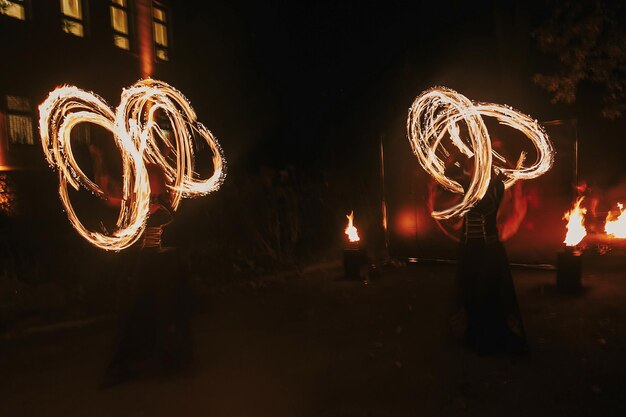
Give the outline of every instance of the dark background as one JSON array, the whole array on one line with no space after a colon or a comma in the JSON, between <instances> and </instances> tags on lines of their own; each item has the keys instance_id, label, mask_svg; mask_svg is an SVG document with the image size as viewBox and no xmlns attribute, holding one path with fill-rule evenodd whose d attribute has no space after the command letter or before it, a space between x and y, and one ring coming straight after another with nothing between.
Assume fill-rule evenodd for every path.
<instances>
[{"instance_id":1,"label":"dark background","mask_svg":"<svg viewBox=\"0 0 626 417\"><path fill-rule=\"evenodd\" d=\"M624 120L602 119L600 88L583 82L576 103L568 106L550 104L551 95L532 83L533 74L558 69L557 57L541 54L531 33L550 17L555 3L534 1L292 2L229 1L225 2L171 1L171 58L169 63L156 63L154 77L174 85L188 97L201 120L221 141L228 163L228 176L222 189L209 197L185 201L166 238L184 249L192 271L210 281L233 280L338 257L344 242L345 215L354 209L364 245L375 258L384 255L381 209L380 141L391 148L384 158L391 176L386 179L391 201L409 197L415 200L427 178L412 155L406 136L406 112L417 94L437 84L450 87L472 99L510 105L540 120L576 120L576 128L560 135L565 143L579 137L579 177L591 183L607 209L623 197ZM64 34L59 28L57 2L30 1L31 18L26 23L0 16L4 58L0 63L0 92L30 97L34 104L40 103L54 87L68 83L96 92L115 107L121 91L141 77L137 53L120 51L111 44L107 1L89 1L87 37L80 39ZM110 275L117 275L126 254L105 253L89 246L71 228L56 194L57 175L46 167L40 149L11 149L12 157L31 160L31 168L9 173L17 198L18 214L3 220L3 241L8 274L29 283L63 282L66 291L83 294L86 286L102 287ZM455 243L442 235L435 237L444 249L434 254L409 245L421 234L417 228L401 256L454 256ZM557 219L569 206L568 197L574 193L566 177L557 193L564 197L551 207L551 218ZM523 253L537 242L522 240L513 243L521 261L550 261L549 251L540 257ZM94 207L93 196L76 195L76 206ZM103 258L112 265L92 276L87 271ZM84 215L97 220L103 213L95 208Z\"/></svg>"},{"instance_id":2,"label":"dark background","mask_svg":"<svg viewBox=\"0 0 626 417\"><path fill-rule=\"evenodd\" d=\"M381 187L379 148L381 141L386 145L387 189L391 216L395 215L393 201L414 200L414 206L422 206L425 175L409 151L405 127L408 107L420 92L435 85L449 86L474 100L507 104L542 121L561 120L566 127L552 129L557 143L557 165L551 175L560 177L558 186L540 186L547 195L558 193L559 198L535 209L528 224L547 214L552 228L540 238L548 242L539 255L529 248L538 244L536 233L513 241L516 261L553 262L552 255L562 240L560 219L574 196L571 158L575 140L579 141L578 181L590 182L605 214L619 198L626 198L621 167L624 156L623 119L609 120L601 117L601 88L590 83L582 83L576 103L568 106L550 104L551 95L532 82L533 74L559 69L558 57L541 54L533 33L552 16L556 2L443 1L439 2L378 2L367 4L355 2L273 3L239 2L198 13L195 2L185 2L183 19L198 28L199 38L220 40L214 45L210 41L204 58L212 61L216 83L221 84L228 75L216 75L234 59L238 65L241 99L232 105L239 109L235 120L248 128L253 117L259 119L247 142L241 141L242 164L235 162L241 153L230 144L231 167L237 171L263 166L292 169L299 179L325 187L313 193L326 199L328 225L305 239L312 242L324 229L328 236L320 240L333 243L332 232L342 228L343 214L355 208L357 224L369 238L365 242L379 248L382 243L380 211ZM440 237L427 235L433 220L426 219L430 224L407 241L392 245L391 254L426 257L454 255L454 245ZM440 239L441 251L427 251L431 238ZM302 221L315 221L320 211L316 209ZM200 56L198 44L190 43L186 47ZM422 249L413 244L421 239ZM390 225L399 220L390 217ZM418 183L408 181L414 176Z\"/></svg>"}]
</instances>

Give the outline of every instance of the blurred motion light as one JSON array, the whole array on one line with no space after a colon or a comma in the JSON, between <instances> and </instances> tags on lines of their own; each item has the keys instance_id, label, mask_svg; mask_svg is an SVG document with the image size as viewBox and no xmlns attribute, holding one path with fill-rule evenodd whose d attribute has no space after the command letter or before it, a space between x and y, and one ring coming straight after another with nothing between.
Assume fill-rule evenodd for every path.
<instances>
[{"instance_id":1,"label":"blurred motion light","mask_svg":"<svg viewBox=\"0 0 626 417\"><path fill-rule=\"evenodd\" d=\"M106 250L120 250L128 247L138 240L144 229L149 212L150 186L145 162L161 165L163 169L171 196L173 209L177 209L182 198L206 194L218 190L225 177L225 162L221 147L210 131L197 121L195 112L185 97L178 91L164 82L145 78L122 92L120 104L114 112L101 97L73 86L62 86L53 91L39 107L40 116L39 125L43 149L49 164L58 170L60 186L59 193L70 222L80 235L92 244ZM68 197L67 183L77 190L82 187L103 198L107 197L99 185L90 180L79 166L73 154L70 136L72 129L81 123L93 123L112 132L115 143L122 157L123 186L121 207L115 230L109 233L87 230L76 214ZM206 179L199 179L194 169L193 139L200 136L208 145L212 153L213 175ZM156 116L158 110L165 114L172 128L171 140L165 130L160 129Z\"/></svg>"},{"instance_id":2,"label":"blurred motion light","mask_svg":"<svg viewBox=\"0 0 626 417\"><path fill-rule=\"evenodd\" d=\"M437 219L445 219L463 215L484 196L490 181L492 169L505 175L505 188L512 186L516 181L537 178L549 170L553 163L553 147L547 135L537 121L504 105L474 102L453 90L443 87L435 87L424 92L418 96L410 108L407 123L408 138L421 166L442 186L451 192L464 195L461 202L441 211L432 211L431 215ZM502 156L492 149L491 140L483 119L484 116L493 117L500 123L518 130L528 138L535 147L537 158L533 164L524 166L526 155L523 151L515 164L511 164ZM444 160L439 157L438 153L448 160L450 153L442 144L444 137L449 137L453 145L468 158L474 158L473 171L468 189L464 190L460 183L446 176ZM460 121L467 127L467 140L461 137Z\"/></svg>"}]
</instances>

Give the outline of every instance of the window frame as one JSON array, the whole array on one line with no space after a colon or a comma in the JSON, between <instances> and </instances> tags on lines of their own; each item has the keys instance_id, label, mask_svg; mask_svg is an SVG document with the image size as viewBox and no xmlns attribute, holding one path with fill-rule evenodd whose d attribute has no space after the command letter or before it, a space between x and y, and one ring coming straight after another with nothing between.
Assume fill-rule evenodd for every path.
<instances>
[{"instance_id":1,"label":"window frame","mask_svg":"<svg viewBox=\"0 0 626 417\"><path fill-rule=\"evenodd\" d=\"M172 41L171 26L171 9L164 3L154 0L152 3L152 30L153 40L154 56L157 62L169 62L171 59ZM165 27L165 32L167 45L158 44L156 36L156 25L161 25ZM165 20L158 19L155 15L155 9L160 11L165 15ZM165 53L166 59L161 58L159 55L160 50Z\"/></svg>"},{"instance_id":2,"label":"window frame","mask_svg":"<svg viewBox=\"0 0 626 417\"><path fill-rule=\"evenodd\" d=\"M77 38L87 38L87 26L88 4L87 0L76 0L80 3L81 17L79 18L65 14L63 10L63 0L59 0L59 9L61 17L61 28L63 32L69 35L73 36ZM79 26L81 29L81 33L79 34L73 32L69 29L70 25L74 25L74 24ZM68 25L68 29L66 29L66 25Z\"/></svg>"},{"instance_id":3,"label":"window frame","mask_svg":"<svg viewBox=\"0 0 626 417\"><path fill-rule=\"evenodd\" d=\"M8 19L15 20L22 22L27 22L30 18L30 0L4 0L5 3L16 5L21 6L23 13L23 18L16 17L8 14L4 12L0 11L0 16ZM0 4L3 3L3 0L0 0Z\"/></svg>"},{"instance_id":4,"label":"window frame","mask_svg":"<svg viewBox=\"0 0 626 417\"><path fill-rule=\"evenodd\" d=\"M110 26L113 44L118 49L128 52L135 52L136 48L133 39L134 39L133 10L133 0L125 0L125 6L121 6L114 0L109 0ZM126 21L127 33L125 34L115 29L113 23L113 17L112 12L115 9L122 11L126 14ZM116 42L116 37L125 38L128 44L128 48L126 49L120 46Z\"/></svg>"},{"instance_id":5,"label":"window frame","mask_svg":"<svg viewBox=\"0 0 626 417\"><path fill-rule=\"evenodd\" d=\"M13 147L28 147L36 145L36 136L35 121L32 103L30 98L24 96L13 94L4 94L4 107L5 111L4 113L6 120L7 144L9 149ZM26 117L30 120L30 144L28 141L22 142L17 141L12 137L11 120L11 116ZM14 97L25 100L28 104L27 109L12 109L9 103L9 97Z\"/></svg>"}]
</instances>

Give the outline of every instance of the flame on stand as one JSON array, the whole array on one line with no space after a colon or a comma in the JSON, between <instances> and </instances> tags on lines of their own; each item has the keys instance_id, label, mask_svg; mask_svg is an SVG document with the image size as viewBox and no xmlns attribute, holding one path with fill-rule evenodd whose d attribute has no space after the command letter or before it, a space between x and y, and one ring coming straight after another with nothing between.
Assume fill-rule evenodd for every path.
<instances>
[{"instance_id":1,"label":"flame on stand","mask_svg":"<svg viewBox=\"0 0 626 417\"><path fill-rule=\"evenodd\" d=\"M563 219L568 221L566 226L567 232L564 242L567 246L576 246L587 234L584 224L584 216L587 212L586 208L581 208L580 205L584 198L585 197L579 197L571 211L567 212L563 217Z\"/></svg>"},{"instance_id":2,"label":"flame on stand","mask_svg":"<svg viewBox=\"0 0 626 417\"><path fill-rule=\"evenodd\" d=\"M353 225L354 214L352 210L350 214L351 215L346 215L346 216L348 220L348 224L345 230L345 233L348 237L350 242L358 242L360 241L360 237L359 237L357 228Z\"/></svg>"},{"instance_id":3,"label":"flame on stand","mask_svg":"<svg viewBox=\"0 0 626 417\"><path fill-rule=\"evenodd\" d=\"M610 236L617 238L626 238L626 216L623 204L618 202L619 213L620 212L617 218L611 220L610 217L612 217L610 212L607 216L605 226L605 232Z\"/></svg>"}]
</instances>

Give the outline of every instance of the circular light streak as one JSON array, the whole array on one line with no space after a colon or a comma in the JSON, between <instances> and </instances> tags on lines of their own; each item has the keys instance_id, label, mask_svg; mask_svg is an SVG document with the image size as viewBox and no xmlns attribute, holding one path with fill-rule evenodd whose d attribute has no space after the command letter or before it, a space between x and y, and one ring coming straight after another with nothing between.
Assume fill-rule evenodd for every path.
<instances>
[{"instance_id":1,"label":"circular light streak","mask_svg":"<svg viewBox=\"0 0 626 417\"><path fill-rule=\"evenodd\" d=\"M506 189L519 180L526 180L539 177L550 169L554 160L554 153L552 145L546 133L537 121L507 106L487 103L474 102L453 90L443 87L435 87L424 92L418 96L409 110L407 125L408 138L421 166L445 189L458 194L463 194L463 198L459 203L440 211L433 210L431 214L435 219L446 219L463 215L484 196L490 181L492 169L504 175ZM516 164L512 164L492 148L490 136L483 120L483 116L494 117L499 123L518 130L529 139L534 146L537 154L536 160L531 165L525 165L526 153L521 152ZM474 158L473 170L468 188L464 190L458 182L446 176L444 160L439 157L449 158L450 153L443 145L443 140L448 136L451 142L458 150L469 158ZM467 128L467 138L463 139L459 125L462 121Z\"/></svg>"},{"instance_id":2,"label":"circular light streak","mask_svg":"<svg viewBox=\"0 0 626 417\"><path fill-rule=\"evenodd\" d=\"M226 167L222 149L213 135L199 122L193 109L182 93L163 82L145 78L122 92L120 105L113 111L102 98L73 86L65 86L55 89L39 107L40 116L39 127L44 153L49 164L58 171L60 197L72 225L89 243L106 250L121 250L130 246L139 239L144 229L149 212L150 186L145 162L160 164L166 176L174 210L178 208L182 198L203 195L219 189L225 177ZM92 123L110 131L122 158L122 202L115 229L110 233L88 230L75 213L68 194L68 184L77 191L81 187L105 199L105 191L87 177L74 158L70 138L71 130L80 123ZM194 170L194 151L193 140L198 137L204 140L213 154L213 174L208 178L200 180ZM159 125L156 117L158 110L165 114L171 126L171 141Z\"/></svg>"}]
</instances>

